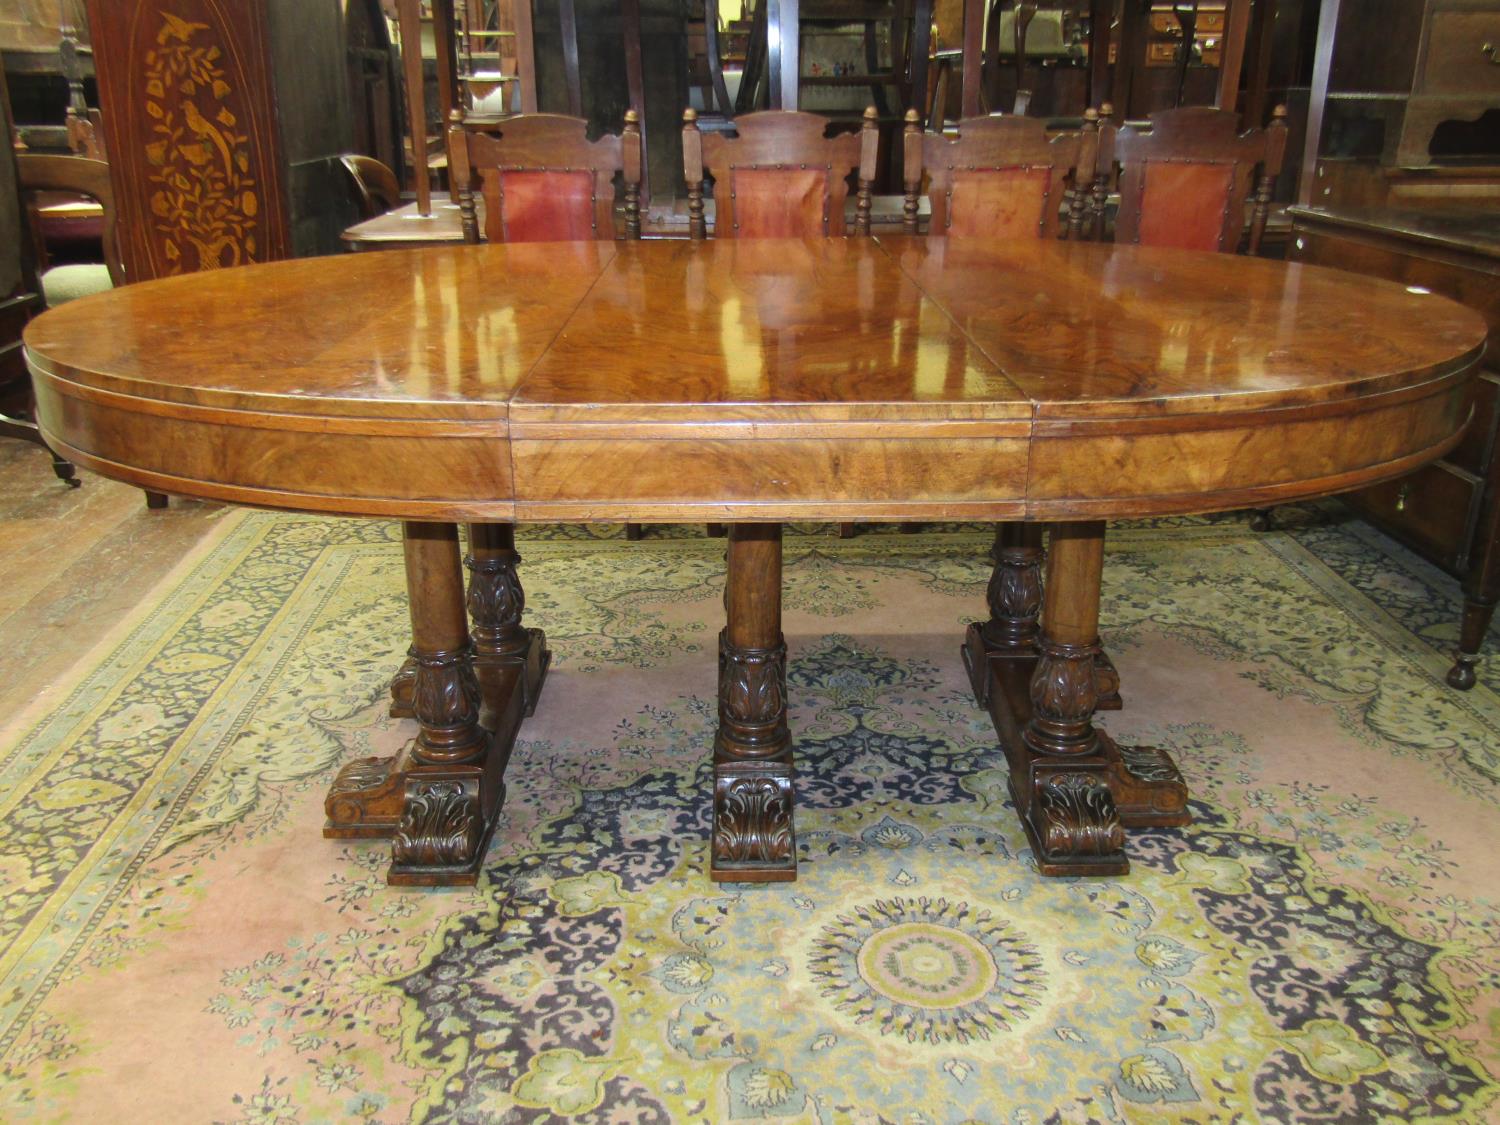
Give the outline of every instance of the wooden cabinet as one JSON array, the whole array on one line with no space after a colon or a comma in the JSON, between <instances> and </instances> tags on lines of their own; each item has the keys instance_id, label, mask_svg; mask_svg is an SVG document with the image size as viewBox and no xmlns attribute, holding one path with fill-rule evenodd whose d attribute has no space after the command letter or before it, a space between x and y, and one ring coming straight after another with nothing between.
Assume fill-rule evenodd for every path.
<instances>
[{"instance_id":1,"label":"wooden cabinet","mask_svg":"<svg viewBox=\"0 0 1500 1125\"><path fill-rule=\"evenodd\" d=\"M337 252L340 232L358 217L338 157L352 146L340 0L146 0L127 4L112 0L88 0L88 11L127 274L135 280L303 254Z\"/></svg>"},{"instance_id":2,"label":"wooden cabinet","mask_svg":"<svg viewBox=\"0 0 1500 1125\"><path fill-rule=\"evenodd\" d=\"M1465 601L1458 659L1448 682L1464 689L1474 684L1473 663L1500 596L1500 230L1491 211L1407 211L1384 209L1329 209L1294 207L1290 256L1295 260L1388 279L1455 298L1484 315L1490 327L1488 349L1474 388L1473 417L1460 443L1445 457L1408 476L1351 494L1346 499L1361 514L1463 581Z\"/></svg>"},{"instance_id":3,"label":"wooden cabinet","mask_svg":"<svg viewBox=\"0 0 1500 1125\"><path fill-rule=\"evenodd\" d=\"M1495 0L1428 0L1411 93L1406 108L1397 155L1398 164L1427 163L1433 153L1436 130L1446 121L1474 123L1489 109L1500 108L1500 3Z\"/></svg>"}]
</instances>

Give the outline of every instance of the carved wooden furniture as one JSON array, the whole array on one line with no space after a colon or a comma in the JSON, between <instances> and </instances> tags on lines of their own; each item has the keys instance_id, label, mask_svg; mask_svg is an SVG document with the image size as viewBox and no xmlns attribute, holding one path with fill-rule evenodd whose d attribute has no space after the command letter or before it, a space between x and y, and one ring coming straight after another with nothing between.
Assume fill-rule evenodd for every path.
<instances>
[{"instance_id":1,"label":"carved wooden furniture","mask_svg":"<svg viewBox=\"0 0 1500 1125\"><path fill-rule=\"evenodd\" d=\"M623 176L626 238L640 238L641 140L637 112L628 110L622 135L606 134L593 142L586 138L586 120L550 114L519 115L481 132L467 127L455 116L449 139L452 181L459 200L465 239L472 243L481 239L475 197L476 182L485 203L485 238L493 242L614 239L614 176Z\"/></svg>"},{"instance_id":2,"label":"carved wooden furniture","mask_svg":"<svg viewBox=\"0 0 1500 1125\"><path fill-rule=\"evenodd\" d=\"M734 133L700 133L695 110L684 112L683 158L688 197L690 238L706 238L703 194L705 173L712 177L715 209L714 234L717 238L839 236L845 233L844 207L850 174L858 174L855 233L870 233L871 188L877 155L876 110L866 109L861 132L825 136L830 122L816 114L777 110L745 114L734 119Z\"/></svg>"},{"instance_id":3,"label":"carved wooden furniture","mask_svg":"<svg viewBox=\"0 0 1500 1125\"><path fill-rule=\"evenodd\" d=\"M1390 179L1450 180L1454 193L1469 195L1468 207L1481 205L1472 188L1480 180L1487 181L1492 202L1500 179L1500 69L1493 49L1500 45L1500 0L1322 0L1298 194L1299 203L1328 207L1402 207L1422 204L1386 195Z\"/></svg>"},{"instance_id":4,"label":"carved wooden furniture","mask_svg":"<svg viewBox=\"0 0 1500 1125\"><path fill-rule=\"evenodd\" d=\"M1246 249L1256 255L1265 231L1273 186L1285 153L1285 107L1276 107L1270 126L1239 133L1236 113L1205 107L1186 107L1152 114L1149 129L1106 127L1100 162L1107 166L1111 153L1120 166L1118 181L1120 202L1114 229L1115 242L1235 253L1245 230L1246 203L1255 192Z\"/></svg>"},{"instance_id":5,"label":"carved wooden furniture","mask_svg":"<svg viewBox=\"0 0 1500 1125\"><path fill-rule=\"evenodd\" d=\"M712 874L736 880L794 877L793 774L778 590L780 521L807 519L972 519L1055 523L1039 624L1027 582L997 591L997 640L1040 632L1035 650L987 665L981 691L1005 743L1016 801L1042 872L1123 873L1123 827L1184 821L1187 788L1161 751L1120 749L1093 725L1104 519L1224 509L1346 490L1392 478L1451 450L1460 437L1486 324L1472 309L1391 283L1259 259L1069 241L884 238L516 243L301 260L131 286L42 314L25 333L43 430L76 462L137 484L236 504L405 519L419 735L402 760L346 766L328 801L330 834L392 835L394 880L455 883L475 877L503 797L503 769L517 723L536 702L545 660L542 637L525 629L514 549L504 527L470 538L469 629L455 523L506 524L519 520L731 522L726 628L721 638Z\"/></svg>"},{"instance_id":6,"label":"carved wooden furniture","mask_svg":"<svg viewBox=\"0 0 1500 1125\"><path fill-rule=\"evenodd\" d=\"M87 0L106 143L120 218L121 247L128 276L136 280L339 249L339 235L356 214L338 158L352 149L348 90L338 5L291 0L230 4L209 0L143 0L125 5L111 0Z\"/></svg>"},{"instance_id":7,"label":"carved wooden furniture","mask_svg":"<svg viewBox=\"0 0 1500 1125\"><path fill-rule=\"evenodd\" d=\"M957 136L920 132L917 111L908 112L904 143L903 176L905 183L904 232L917 233L919 200L924 176L928 176L931 213L928 234L959 237L1082 237L1086 232L1089 194L1094 184L1099 150L1098 113L1088 110L1082 131L1049 133L1041 119L998 115L959 121ZM1068 204L1066 224L1062 218L1066 196Z\"/></svg>"},{"instance_id":8,"label":"carved wooden furniture","mask_svg":"<svg viewBox=\"0 0 1500 1125\"><path fill-rule=\"evenodd\" d=\"M474 19L466 12L466 23L460 24L454 0L430 0L432 35L436 57L439 119L447 123L455 112L476 124L504 120L508 113L475 112L465 91L490 80L481 76L472 68L472 46L462 50L458 35L462 25L465 41L474 39ZM415 184L419 215L427 216L433 213L431 183L425 165L429 128L420 44L423 40L421 0L395 0L406 84L409 127L414 153L419 153ZM520 114L535 115L548 100L539 95L545 82L536 52L539 38L532 0L515 0L508 5L511 27L504 29L505 37L513 42ZM562 67L562 99L550 99L574 119L587 116L580 63L577 0L559 0L555 6L558 44ZM625 73L627 106L643 124L645 115L645 78L642 59L641 0L626 0L618 6Z\"/></svg>"},{"instance_id":9,"label":"carved wooden furniture","mask_svg":"<svg viewBox=\"0 0 1500 1125\"><path fill-rule=\"evenodd\" d=\"M1357 511L1463 581L1464 603L1457 656L1447 682L1464 691L1475 685L1474 663L1500 597L1500 358L1500 232L1493 212L1320 209L1293 207L1293 260L1339 268L1430 290L1462 302L1486 318L1491 346L1474 386L1474 415L1462 440L1449 454L1410 475L1349 494L1346 499Z\"/></svg>"}]
</instances>

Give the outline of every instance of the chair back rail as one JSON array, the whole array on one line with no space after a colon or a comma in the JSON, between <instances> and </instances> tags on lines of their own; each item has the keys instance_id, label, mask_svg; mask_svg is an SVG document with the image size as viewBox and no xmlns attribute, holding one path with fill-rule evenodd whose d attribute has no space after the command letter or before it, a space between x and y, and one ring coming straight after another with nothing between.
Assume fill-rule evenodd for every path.
<instances>
[{"instance_id":1,"label":"chair back rail","mask_svg":"<svg viewBox=\"0 0 1500 1125\"><path fill-rule=\"evenodd\" d=\"M931 205L930 234L959 236L1081 238L1089 232L1089 201L1096 174L1100 135L1098 112L1090 109L1080 131L1049 134L1042 119L1013 116L976 117L959 121L957 137L922 131L918 112L908 110L903 138L905 194L902 228L916 234L919 197L926 177Z\"/></svg>"},{"instance_id":2,"label":"chair back rail","mask_svg":"<svg viewBox=\"0 0 1500 1125\"><path fill-rule=\"evenodd\" d=\"M81 156L28 153L18 153L16 157L18 176L23 195L41 191L69 192L89 197L98 202L103 211L102 232L103 252L111 283L117 286L125 284L125 271L116 236L116 211L107 162Z\"/></svg>"},{"instance_id":3,"label":"chair back rail","mask_svg":"<svg viewBox=\"0 0 1500 1125\"><path fill-rule=\"evenodd\" d=\"M1277 106L1267 127L1238 132L1238 115L1230 111L1195 105L1151 114L1149 129L1105 125L1100 167L1106 176L1117 163L1120 206L1115 221L1115 241L1235 253L1245 226L1245 206L1254 197L1247 252L1258 253L1268 216L1274 182L1281 169L1286 145L1286 107Z\"/></svg>"},{"instance_id":4,"label":"chair back rail","mask_svg":"<svg viewBox=\"0 0 1500 1125\"><path fill-rule=\"evenodd\" d=\"M588 140L585 119L553 114L523 115L469 129L456 112L450 125L451 179L458 196L465 241L480 242L476 191L483 196L486 208L484 238L495 242L614 238L614 176L619 173L624 181L626 238L640 237L641 138L637 111L627 110L623 132Z\"/></svg>"},{"instance_id":5,"label":"chair back rail","mask_svg":"<svg viewBox=\"0 0 1500 1125\"><path fill-rule=\"evenodd\" d=\"M827 119L814 113L774 110L739 115L733 122L734 133L701 133L694 109L685 111L683 138L684 174L688 189L690 237L706 238L703 196L705 178L713 178L716 237L796 237L841 236L847 232L844 214L850 173L857 177L856 234L869 234L872 184L876 174L878 151L878 114L873 106L865 109L860 132L826 137Z\"/></svg>"}]
</instances>

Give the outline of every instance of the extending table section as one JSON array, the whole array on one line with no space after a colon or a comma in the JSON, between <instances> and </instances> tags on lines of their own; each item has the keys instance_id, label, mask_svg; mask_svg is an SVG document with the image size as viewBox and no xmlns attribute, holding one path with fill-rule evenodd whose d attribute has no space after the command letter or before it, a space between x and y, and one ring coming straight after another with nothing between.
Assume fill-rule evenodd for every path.
<instances>
[{"instance_id":1,"label":"extending table section","mask_svg":"<svg viewBox=\"0 0 1500 1125\"><path fill-rule=\"evenodd\" d=\"M721 639L712 875L725 879L794 878L793 772L780 615L780 525L786 519L999 521L988 619L970 627L963 651L978 701L990 709L1010 761L1012 794L1043 873L1123 873L1125 826L1186 822L1188 789L1164 752L1116 747L1091 721L1117 684L1097 641L1104 519L1271 504L1386 480L1445 452L1461 436L1468 383L1486 333L1479 316L1438 296L1328 271L1229 256L1080 243L996 243L882 237L878 239L484 245L294 261L128 287L47 312L25 334L44 433L68 459L143 487L248 505L404 519L414 639L407 690L420 733L399 760L351 763L328 796L329 834L393 836L392 882L472 881L503 803L503 771L519 722L536 705L548 665L544 637L524 625L514 520L729 522L727 620ZM470 524L466 590L456 523ZM1039 521L1052 525L1045 580Z\"/></svg>"}]
</instances>

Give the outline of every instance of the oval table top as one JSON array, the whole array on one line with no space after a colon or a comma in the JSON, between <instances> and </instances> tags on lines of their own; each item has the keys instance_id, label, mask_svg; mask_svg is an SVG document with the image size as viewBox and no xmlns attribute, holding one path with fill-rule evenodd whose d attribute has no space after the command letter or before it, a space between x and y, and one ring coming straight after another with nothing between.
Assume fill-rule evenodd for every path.
<instances>
[{"instance_id":1,"label":"oval table top","mask_svg":"<svg viewBox=\"0 0 1500 1125\"><path fill-rule=\"evenodd\" d=\"M1071 519L1217 510L1339 491L1402 473L1450 448L1468 416L1468 380L1486 338L1480 316L1438 295L1330 270L1234 256L1087 243L881 238L483 245L298 260L142 283L67 304L34 320L24 335L44 435L64 457L148 489L268 507L434 520Z\"/></svg>"}]
</instances>

